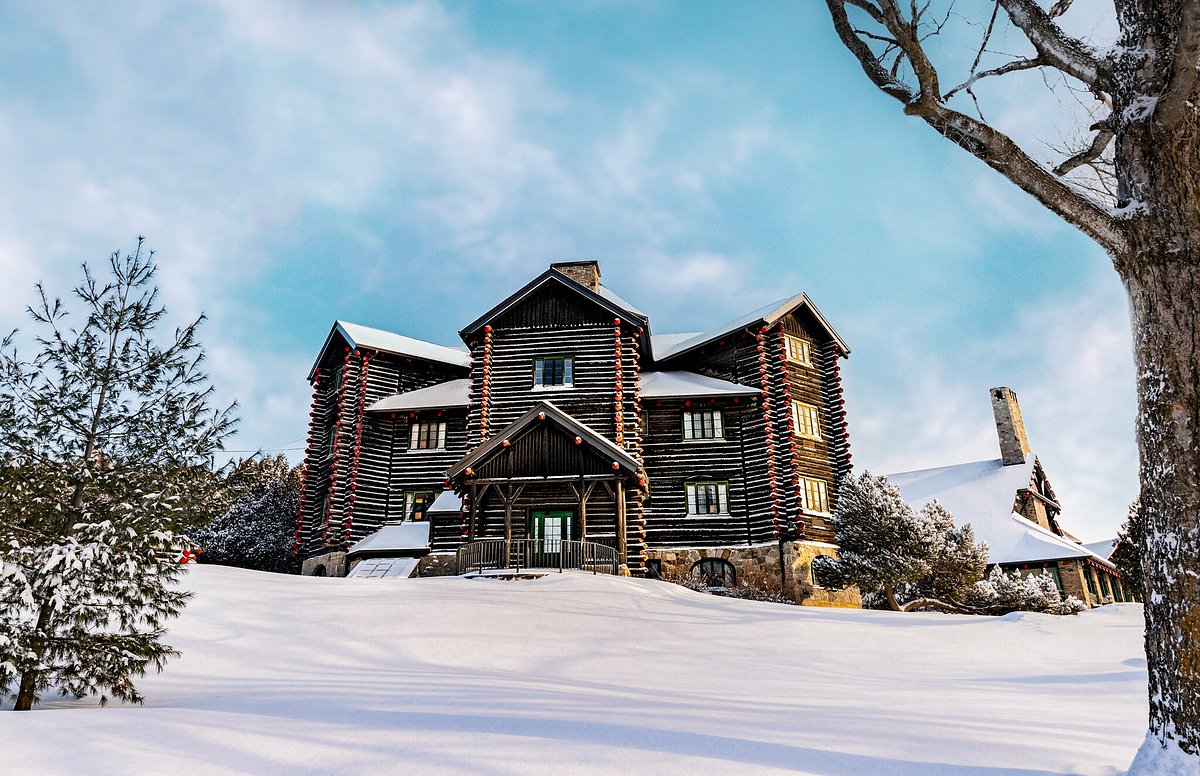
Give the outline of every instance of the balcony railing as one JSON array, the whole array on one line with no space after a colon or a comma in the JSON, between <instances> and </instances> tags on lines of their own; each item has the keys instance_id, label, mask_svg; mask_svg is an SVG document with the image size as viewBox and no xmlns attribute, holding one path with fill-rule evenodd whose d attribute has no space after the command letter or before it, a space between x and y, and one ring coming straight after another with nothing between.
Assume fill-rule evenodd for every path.
<instances>
[{"instance_id":1,"label":"balcony railing","mask_svg":"<svg viewBox=\"0 0 1200 776\"><path fill-rule=\"evenodd\" d=\"M579 570L610 574L618 574L619 558L616 549L598 543L585 541L525 539L508 541L501 539L486 539L470 542L458 548L456 558L456 574L496 570L511 570L519 573L522 569Z\"/></svg>"}]
</instances>

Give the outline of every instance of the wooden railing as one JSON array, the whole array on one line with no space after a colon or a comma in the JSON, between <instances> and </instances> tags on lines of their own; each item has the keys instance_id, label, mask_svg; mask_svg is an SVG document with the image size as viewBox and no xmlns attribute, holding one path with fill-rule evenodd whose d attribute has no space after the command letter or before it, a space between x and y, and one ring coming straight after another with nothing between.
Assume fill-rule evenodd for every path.
<instances>
[{"instance_id":1,"label":"wooden railing","mask_svg":"<svg viewBox=\"0 0 1200 776\"><path fill-rule=\"evenodd\" d=\"M593 542L570 540L542 540L526 539L507 541L503 539L485 539L467 543L458 548L456 556L456 574L493 570L512 570L519 573L522 569L584 570L596 573L617 574L619 565L617 549Z\"/></svg>"}]
</instances>

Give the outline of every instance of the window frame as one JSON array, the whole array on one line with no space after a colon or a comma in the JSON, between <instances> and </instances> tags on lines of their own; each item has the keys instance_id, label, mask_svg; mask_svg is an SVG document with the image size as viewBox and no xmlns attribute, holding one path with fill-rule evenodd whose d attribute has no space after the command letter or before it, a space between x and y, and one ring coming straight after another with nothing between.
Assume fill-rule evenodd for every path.
<instances>
[{"instance_id":1,"label":"window frame","mask_svg":"<svg viewBox=\"0 0 1200 776\"><path fill-rule=\"evenodd\" d=\"M541 391L567 390L575 387L574 355L558 354L555 355L534 356L532 370L532 390ZM545 362L558 360L564 361L563 376L564 382L559 384L546 384L538 379L544 379L545 373Z\"/></svg>"},{"instance_id":2,"label":"window frame","mask_svg":"<svg viewBox=\"0 0 1200 776\"><path fill-rule=\"evenodd\" d=\"M722 441L726 439L723 413L722 409L685 409L681 416L681 439L688 442L703 441ZM698 415L706 415L711 416L716 420L712 425L714 434L710 436L695 436L696 427L694 422L689 424L690 417Z\"/></svg>"},{"instance_id":3,"label":"window frame","mask_svg":"<svg viewBox=\"0 0 1200 776\"><path fill-rule=\"evenodd\" d=\"M686 514L690 517L711 516L730 516L729 507L729 482L725 480L696 480L684 482L684 490ZM715 486L717 511L699 511L700 502L697 488ZM706 497L705 501L706 505L710 503ZM694 505L697 511L692 511Z\"/></svg>"},{"instance_id":4,"label":"window frame","mask_svg":"<svg viewBox=\"0 0 1200 776\"><path fill-rule=\"evenodd\" d=\"M402 496L402 522L414 521L413 515L415 514L416 500L417 496L425 496L427 499L424 510L421 511L422 518L414 522L427 522L429 518L427 517L428 510L436 499L438 494L436 490L420 489L414 489L410 490L404 490Z\"/></svg>"},{"instance_id":5,"label":"window frame","mask_svg":"<svg viewBox=\"0 0 1200 776\"><path fill-rule=\"evenodd\" d=\"M825 480L811 477L799 476L800 492L803 502L801 508L807 513L826 516L831 515L829 496L829 485ZM811 504L810 485L815 487L811 489L820 492L822 502L825 509L814 508Z\"/></svg>"},{"instance_id":6,"label":"window frame","mask_svg":"<svg viewBox=\"0 0 1200 776\"><path fill-rule=\"evenodd\" d=\"M409 425L408 446L408 452L442 451L446 450L447 436L447 422L443 420L412 420ZM421 427L436 427L434 444L430 446L423 446L418 443L422 440Z\"/></svg>"},{"instance_id":7,"label":"window frame","mask_svg":"<svg viewBox=\"0 0 1200 776\"><path fill-rule=\"evenodd\" d=\"M714 557L703 557L692 563L689 569L689 575L702 581L706 586L715 588L726 589L737 586L737 569L726 559ZM720 567L720 582L715 584L715 574L705 573L704 567Z\"/></svg>"},{"instance_id":8,"label":"window frame","mask_svg":"<svg viewBox=\"0 0 1200 776\"><path fill-rule=\"evenodd\" d=\"M808 367L813 367L814 363L812 359L812 343L802 338L797 335L784 332L785 356L788 363L797 364ZM795 357L795 351L799 351L798 357Z\"/></svg>"},{"instance_id":9,"label":"window frame","mask_svg":"<svg viewBox=\"0 0 1200 776\"><path fill-rule=\"evenodd\" d=\"M824 441L822 430L819 406L796 399L791 399L790 411L794 434L800 438L816 441ZM815 434L802 430L801 417L813 422L803 424L805 428L815 425Z\"/></svg>"}]
</instances>

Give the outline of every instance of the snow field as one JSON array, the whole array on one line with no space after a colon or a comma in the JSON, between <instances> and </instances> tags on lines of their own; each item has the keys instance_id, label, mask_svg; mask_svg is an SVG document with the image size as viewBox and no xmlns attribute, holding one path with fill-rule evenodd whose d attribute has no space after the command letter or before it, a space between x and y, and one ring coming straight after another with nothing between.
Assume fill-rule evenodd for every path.
<instances>
[{"instance_id":1,"label":"snow field","mask_svg":"<svg viewBox=\"0 0 1200 776\"><path fill-rule=\"evenodd\" d=\"M162 674L142 679L147 706L94 708L95 703L44 699L41 711L0 717L0 774L119 774L710 773L897 774L1115 774L1127 767L1144 736L1146 682L1140 605L1113 605L1074 617L1022 614L993 618L794 607L704 596L667 583L570 573L523 581L443 579L399 580L308 578L199 565L185 580L197 594L167 639L184 653Z\"/></svg>"}]
</instances>

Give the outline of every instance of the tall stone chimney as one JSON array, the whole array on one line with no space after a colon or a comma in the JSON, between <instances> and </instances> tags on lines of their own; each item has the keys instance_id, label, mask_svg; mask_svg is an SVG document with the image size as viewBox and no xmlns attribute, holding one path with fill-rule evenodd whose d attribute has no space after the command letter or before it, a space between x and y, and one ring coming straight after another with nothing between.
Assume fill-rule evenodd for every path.
<instances>
[{"instance_id":1,"label":"tall stone chimney","mask_svg":"<svg viewBox=\"0 0 1200 776\"><path fill-rule=\"evenodd\" d=\"M600 273L598 262L593 260L585 261L561 262L551 263L551 268L558 271L593 292L598 292L600 287Z\"/></svg>"},{"instance_id":2,"label":"tall stone chimney","mask_svg":"<svg viewBox=\"0 0 1200 776\"><path fill-rule=\"evenodd\" d=\"M1002 459L1005 466L1024 463L1031 450L1016 394L1010 388L1004 387L993 388L990 392Z\"/></svg>"}]
</instances>

